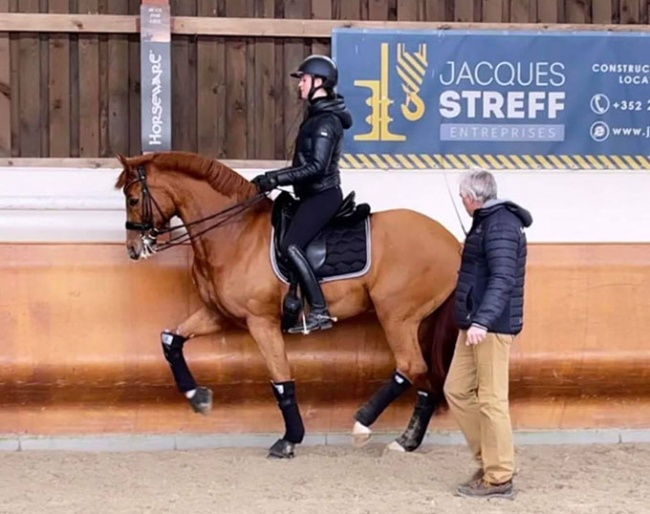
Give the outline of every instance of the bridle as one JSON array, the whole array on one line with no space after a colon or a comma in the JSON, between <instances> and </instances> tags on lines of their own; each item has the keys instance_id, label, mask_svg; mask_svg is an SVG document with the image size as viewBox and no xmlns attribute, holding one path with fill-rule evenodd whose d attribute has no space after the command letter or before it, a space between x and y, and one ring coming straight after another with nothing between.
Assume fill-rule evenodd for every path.
<instances>
[{"instance_id":1,"label":"bridle","mask_svg":"<svg viewBox=\"0 0 650 514\"><path fill-rule=\"evenodd\" d=\"M141 183L141 194L140 198L141 208L141 223L126 221L125 228L132 231L139 231L143 242L145 258L155 253L166 250L192 240L221 225L243 212L266 197L268 193L258 193L254 196L218 212L201 219L171 227L159 228L155 226L154 215L154 209L157 211L164 223L168 221L159 205L151 193L147 180L146 169L142 164L136 168L137 176L126 184L124 188L124 194L128 196L128 190L137 183ZM169 233L180 228L185 228L186 232L172 237L165 243L158 245L157 240L158 236ZM214 219L214 223L194 234L190 234L189 227L201 224Z\"/></svg>"}]
</instances>

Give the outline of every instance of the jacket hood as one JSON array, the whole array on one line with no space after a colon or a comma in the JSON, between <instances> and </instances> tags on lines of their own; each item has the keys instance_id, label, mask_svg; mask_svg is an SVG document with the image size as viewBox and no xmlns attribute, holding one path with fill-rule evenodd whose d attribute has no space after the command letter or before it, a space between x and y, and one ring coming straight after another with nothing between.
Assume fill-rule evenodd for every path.
<instances>
[{"instance_id":1,"label":"jacket hood","mask_svg":"<svg viewBox=\"0 0 650 514\"><path fill-rule=\"evenodd\" d=\"M340 94L333 98L325 97L318 98L310 103L308 113L310 117L318 114L329 113L335 114L341 121L343 128L347 130L352 126L353 120L351 115L345 104L344 99Z\"/></svg>"},{"instance_id":2,"label":"jacket hood","mask_svg":"<svg viewBox=\"0 0 650 514\"><path fill-rule=\"evenodd\" d=\"M523 226L527 228L532 225L533 219L530 212L513 201L502 199L488 200L483 206L474 213L481 217L486 217L501 209L506 209L515 214L521 221Z\"/></svg>"}]
</instances>

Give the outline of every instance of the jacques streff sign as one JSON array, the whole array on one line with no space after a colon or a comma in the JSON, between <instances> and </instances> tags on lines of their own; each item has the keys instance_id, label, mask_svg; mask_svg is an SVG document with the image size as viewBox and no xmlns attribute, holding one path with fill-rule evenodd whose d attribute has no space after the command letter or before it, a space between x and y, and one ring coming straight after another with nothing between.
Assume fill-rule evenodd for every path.
<instances>
[{"instance_id":1,"label":"jacques streff sign","mask_svg":"<svg viewBox=\"0 0 650 514\"><path fill-rule=\"evenodd\" d=\"M150 152L171 150L172 143L171 108L171 27L170 8L168 2L152 0L141 5L141 113L141 141L143 153Z\"/></svg>"},{"instance_id":2,"label":"jacques streff sign","mask_svg":"<svg viewBox=\"0 0 650 514\"><path fill-rule=\"evenodd\" d=\"M344 166L358 168L464 168L479 166L493 169L550 168L597 169L650 169L650 34L639 32L552 32L424 30L405 31L362 29L334 29L333 34L333 56L340 69L340 93L345 97L354 117L354 125L346 136Z\"/></svg>"}]
</instances>

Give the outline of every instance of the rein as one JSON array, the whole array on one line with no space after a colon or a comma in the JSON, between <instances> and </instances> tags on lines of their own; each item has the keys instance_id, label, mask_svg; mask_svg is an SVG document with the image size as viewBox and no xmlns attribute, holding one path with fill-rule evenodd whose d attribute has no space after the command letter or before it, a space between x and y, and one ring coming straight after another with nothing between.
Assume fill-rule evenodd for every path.
<instances>
[{"instance_id":1,"label":"rein","mask_svg":"<svg viewBox=\"0 0 650 514\"><path fill-rule=\"evenodd\" d=\"M157 253L191 241L225 223L260 201L268 195L264 193L259 193L254 196L234 205L203 218L171 227L158 229L154 226L153 207L157 210L163 220L164 218L162 211L149 189L144 166L137 166L137 177L129 182L124 188L125 192L136 183L141 183L142 219L141 223L126 222L124 227L128 230L140 231L146 249L151 253ZM158 245L156 241L158 236L171 232L180 228L186 228L186 233L171 237L166 243ZM195 234L190 234L188 228L211 220L216 220L213 224Z\"/></svg>"}]
</instances>

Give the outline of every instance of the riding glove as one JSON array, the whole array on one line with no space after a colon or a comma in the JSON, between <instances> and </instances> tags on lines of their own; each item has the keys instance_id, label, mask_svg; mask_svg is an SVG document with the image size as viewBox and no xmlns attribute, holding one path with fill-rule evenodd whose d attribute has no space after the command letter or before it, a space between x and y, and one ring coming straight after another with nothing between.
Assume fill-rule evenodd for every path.
<instances>
[{"instance_id":1,"label":"riding glove","mask_svg":"<svg viewBox=\"0 0 650 514\"><path fill-rule=\"evenodd\" d=\"M278 184L277 182L277 178L269 173L267 173L260 175L256 176L251 182L256 185L261 193L264 193L272 190L276 188Z\"/></svg>"}]
</instances>

